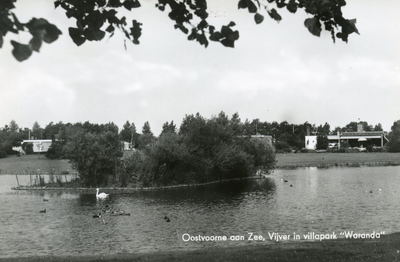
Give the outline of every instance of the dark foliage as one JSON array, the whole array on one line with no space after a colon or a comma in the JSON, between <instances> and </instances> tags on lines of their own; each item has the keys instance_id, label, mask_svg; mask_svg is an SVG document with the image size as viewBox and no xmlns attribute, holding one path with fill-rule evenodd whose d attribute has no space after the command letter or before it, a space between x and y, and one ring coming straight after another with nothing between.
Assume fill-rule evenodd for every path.
<instances>
[{"instance_id":1,"label":"dark foliage","mask_svg":"<svg viewBox=\"0 0 400 262\"><path fill-rule=\"evenodd\" d=\"M327 149L329 145L329 141L326 135L319 135L317 136L317 140L316 149L318 150L322 150Z\"/></svg>"},{"instance_id":2,"label":"dark foliage","mask_svg":"<svg viewBox=\"0 0 400 262\"><path fill-rule=\"evenodd\" d=\"M33 143L30 143L24 142L21 146L23 150L24 150L26 154L32 154L34 153L33 148Z\"/></svg>"},{"instance_id":3,"label":"dark foliage","mask_svg":"<svg viewBox=\"0 0 400 262\"><path fill-rule=\"evenodd\" d=\"M139 0L88 0L84 1L68 0L54 0L54 8L62 8L68 18L76 20L76 26L68 28L69 35L75 44L79 46L88 41L100 41L108 34L111 38L114 34L116 29L121 31L127 40L139 45L142 32L142 23L134 19L130 23L125 16L120 16L118 12L124 10L130 10L142 7ZM310 33L316 36L320 36L322 30L329 31L334 42L338 38L347 43L349 34L359 33L355 25L356 19L345 19L342 14L342 9L346 4L345 0L327 0L321 1L299 0L292 0L288 1L276 0L261 1L257 0L238 0L238 9L245 9L253 16L256 24L263 23L265 14L277 22L282 20L279 9L286 9L291 13L296 13L300 8L310 16L304 21L304 25ZM239 38L239 32L233 29L237 23L232 21L218 29L208 22L209 15L206 0L185 0L181 1L171 0L158 0L155 7L162 11L168 12L168 16L174 23L173 27L186 34L189 41L195 41L206 48L211 41L220 43L226 47L234 47L235 43ZM0 48L2 47L5 35L9 32L17 34L21 31L27 31L32 37L28 44L24 44L11 40L13 47L12 53L18 61L23 61L29 58L33 52L39 52L43 42L51 43L58 39L61 32L56 26L41 18L33 18L27 23L20 22L15 14L11 11L15 8L14 4L15 0L2 0L0 4Z\"/></svg>"},{"instance_id":4,"label":"dark foliage","mask_svg":"<svg viewBox=\"0 0 400 262\"><path fill-rule=\"evenodd\" d=\"M65 141L57 141L53 140L51 145L45 155L47 158L52 159L60 159L65 158L64 155L63 150L65 143Z\"/></svg>"},{"instance_id":5,"label":"dark foliage","mask_svg":"<svg viewBox=\"0 0 400 262\"><path fill-rule=\"evenodd\" d=\"M388 150L390 152L400 152L400 120L396 120L398 121L394 122L391 128L391 131L389 135Z\"/></svg>"},{"instance_id":6,"label":"dark foliage","mask_svg":"<svg viewBox=\"0 0 400 262\"><path fill-rule=\"evenodd\" d=\"M127 172L142 182L144 186L157 185L166 185L188 183L200 183L225 179L247 177L259 170L267 173L273 169L275 162L273 146L265 140L252 139L236 135L235 131L240 123L237 115L231 120L222 112L217 116L207 120L199 114L186 116L183 120L178 133L174 132L175 126L170 124L164 124L164 131L157 140L152 143L142 151L134 153L126 163Z\"/></svg>"},{"instance_id":7,"label":"dark foliage","mask_svg":"<svg viewBox=\"0 0 400 262\"><path fill-rule=\"evenodd\" d=\"M0 158L4 158L7 157L7 154L5 149L0 147Z\"/></svg>"},{"instance_id":8,"label":"dark foliage","mask_svg":"<svg viewBox=\"0 0 400 262\"><path fill-rule=\"evenodd\" d=\"M121 144L118 136L118 132L111 131L107 131L99 133L92 132L88 132L83 129L72 135L64 147L65 156L69 159L73 166L79 173L80 180L84 186L94 186L107 185L110 176L116 176L116 170L119 160L122 155Z\"/></svg>"}]
</instances>

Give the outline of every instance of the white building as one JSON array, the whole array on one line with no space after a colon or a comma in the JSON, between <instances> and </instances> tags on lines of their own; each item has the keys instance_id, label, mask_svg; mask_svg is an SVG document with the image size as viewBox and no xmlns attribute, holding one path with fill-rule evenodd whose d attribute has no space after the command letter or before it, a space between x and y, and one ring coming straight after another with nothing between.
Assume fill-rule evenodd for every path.
<instances>
[{"instance_id":1,"label":"white building","mask_svg":"<svg viewBox=\"0 0 400 262\"><path fill-rule=\"evenodd\" d=\"M383 131L363 131L362 124L358 124L358 128L357 132L347 132L337 133L337 135L329 135L327 136L329 143L329 149L334 147L340 149L345 145L348 147L362 148L371 147L383 147L385 143L389 141L387 138L387 132ZM305 148L309 150L315 150L317 142L317 135L309 135L309 130L307 130L307 134L305 137Z\"/></svg>"},{"instance_id":2,"label":"white building","mask_svg":"<svg viewBox=\"0 0 400 262\"><path fill-rule=\"evenodd\" d=\"M33 145L33 152L36 153L43 153L47 152L52 143L52 140L50 139L46 140L23 140L21 143L21 144L26 143L32 143Z\"/></svg>"}]
</instances>

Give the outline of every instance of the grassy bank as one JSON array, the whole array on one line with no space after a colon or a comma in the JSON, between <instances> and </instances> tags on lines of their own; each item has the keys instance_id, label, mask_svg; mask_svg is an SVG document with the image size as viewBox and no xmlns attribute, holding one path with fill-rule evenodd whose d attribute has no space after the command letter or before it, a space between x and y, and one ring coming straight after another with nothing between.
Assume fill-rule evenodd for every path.
<instances>
[{"instance_id":1,"label":"grassy bank","mask_svg":"<svg viewBox=\"0 0 400 262\"><path fill-rule=\"evenodd\" d=\"M73 257L38 257L20 258L0 259L2 261L89 261L196 261L282 261L382 261L400 261L400 233L384 235L379 239L359 239L355 240L344 239L327 241L309 242L299 242L275 244L238 247L220 248L214 248L205 250L187 251L156 252L147 254L141 254L137 253L127 254L89 256Z\"/></svg>"},{"instance_id":2,"label":"grassy bank","mask_svg":"<svg viewBox=\"0 0 400 262\"><path fill-rule=\"evenodd\" d=\"M33 155L25 155L18 157L14 155L9 156L0 159L0 174L8 173L9 174L20 173L24 171L27 172L37 172L39 168L42 173L47 173L53 171L59 172L68 170L71 171L73 170L71 166L67 160L52 160L43 155L38 156L37 154Z\"/></svg>"},{"instance_id":3,"label":"grassy bank","mask_svg":"<svg viewBox=\"0 0 400 262\"><path fill-rule=\"evenodd\" d=\"M381 165L400 164L400 153L289 153L285 154L276 154L277 168L303 167L318 166L333 166L336 164L342 166L347 164L352 165Z\"/></svg>"}]
</instances>

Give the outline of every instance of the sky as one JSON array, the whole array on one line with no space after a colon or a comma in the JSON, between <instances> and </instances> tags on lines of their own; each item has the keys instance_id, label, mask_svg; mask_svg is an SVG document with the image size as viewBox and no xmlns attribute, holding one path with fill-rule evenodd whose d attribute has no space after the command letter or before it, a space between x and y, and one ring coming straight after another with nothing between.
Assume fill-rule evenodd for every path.
<instances>
[{"instance_id":1,"label":"sky","mask_svg":"<svg viewBox=\"0 0 400 262\"><path fill-rule=\"evenodd\" d=\"M230 117L237 111L242 121L257 119L269 122L309 123L319 125L330 124L331 128L342 127L351 122L366 121L373 126L381 122L384 131L389 131L394 122L400 119L400 16L400 1L394 0L379 1L365 0L351 0L343 9L343 16L348 19L357 19L356 25L361 35L351 34L347 44L338 39L334 44L329 32L322 32L320 37L312 36L304 25L304 21L308 16L302 9L293 14L284 9L278 10L283 18L278 24L264 12L265 21L257 26L252 16L246 9L237 10L237 1L219 0L208 1L210 17L209 22L218 28L234 20L240 37L233 48L227 48L216 42L211 42L207 48L187 38L180 30L175 30L167 12L162 12L155 8L156 0L141 0L142 7L126 14L128 21L135 19L144 24L139 46L128 42L124 49L124 36L118 32L111 38L106 37L100 42L87 42L78 48L68 35L68 27L75 26L75 21L67 19L61 8L55 10L52 0L33 1L18 0L15 12L21 22L27 22L33 17L41 17L56 25L63 32L58 40L50 44L43 44L39 53L34 53L27 61L19 62L12 57L10 39L28 43L28 34L8 34L0 51L0 127L7 125L14 119L20 128L32 126L36 120L43 128L51 122L75 123L87 121L100 124L113 122L121 128L126 121L133 122L139 133L147 120L154 134L160 135L163 123L172 121L179 126L185 115L200 113L204 118L210 118L223 111Z\"/></svg>"}]
</instances>

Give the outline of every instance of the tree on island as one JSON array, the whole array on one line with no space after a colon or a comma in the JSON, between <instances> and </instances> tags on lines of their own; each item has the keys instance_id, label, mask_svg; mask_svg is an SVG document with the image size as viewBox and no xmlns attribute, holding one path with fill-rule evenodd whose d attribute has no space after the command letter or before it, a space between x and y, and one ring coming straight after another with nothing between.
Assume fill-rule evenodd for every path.
<instances>
[{"instance_id":1,"label":"tree on island","mask_svg":"<svg viewBox=\"0 0 400 262\"><path fill-rule=\"evenodd\" d=\"M134 19L128 23L126 16L119 16L118 11L125 9L129 11L141 7L140 0L54 0L54 8L63 8L68 18L75 18L77 27L69 27L68 32L74 43L79 46L88 41L101 41L107 34L112 37L117 29L121 31L125 37L124 43L128 40L137 45L142 33L142 23ZM345 19L342 14L342 9L346 4L345 0L240 0L237 3L238 9L245 9L253 16L256 24L262 23L266 14L277 22L283 20L277 10L285 8L291 13L296 13L299 8L303 10L311 17L304 20L304 24L310 33L316 36L320 36L322 29L329 31L334 42L338 38L347 43L349 34L359 33L355 25L357 19ZM221 43L224 47L234 47L235 41L239 40L239 32L232 28L237 24L233 21L217 30L208 20L209 14L206 0L158 0L155 7L162 11L167 11L170 19L174 21L174 28L179 30L186 34L189 41L196 41L205 47L212 41ZM16 0L1 0L0 5L0 49L4 42L4 38L8 32L14 33L27 32L32 36L31 40L26 44L11 40L13 47L12 53L18 61L23 61L29 58L34 51L39 52L43 42L50 43L55 42L62 33L60 29L43 18L33 18L29 21L24 23L19 21L13 10Z\"/></svg>"},{"instance_id":2,"label":"tree on island","mask_svg":"<svg viewBox=\"0 0 400 262\"><path fill-rule=\"evenodd\" d=\"M133 177L140 177L144 185L163 185L210 182L225 179L249 177L258 171L269 172L275 167L275 156L273 147L266 139L255 139L238 135L234 132L241 123L237 113L230 119L223 111L219 115L207 120L198 113L194 115L186 115L182 122L178 133L169 131L164 132L150 147L143 148L143 152L135 151L127 162L127 166L134 172Z\"/></svg>"},{"instance_id":3,"label":"tree on island","mask_svg":"<svg viewBox=\"0 0 400 262\"><path fill-rule=\"evenodd\" d=\"M110 177L116 176L117 167L122 156L121 143L119 139L118 132L112 131L104 131L99 133L86 131L82 128L71 137L70 137L63 150L66 158L70 161L74 169L78 171L80 180L83 186L94 186L107 185Z\"/></svg>"}]
</instances>

